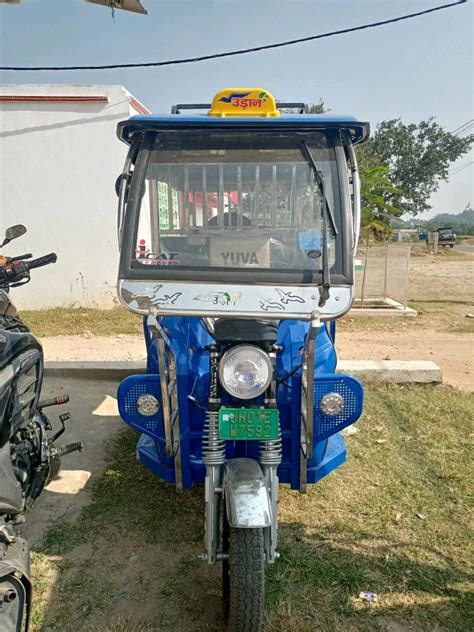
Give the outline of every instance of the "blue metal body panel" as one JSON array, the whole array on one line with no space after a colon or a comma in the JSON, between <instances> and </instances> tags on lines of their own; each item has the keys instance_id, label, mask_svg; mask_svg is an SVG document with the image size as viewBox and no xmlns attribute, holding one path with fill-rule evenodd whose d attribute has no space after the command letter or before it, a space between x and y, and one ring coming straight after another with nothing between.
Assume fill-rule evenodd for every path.
<instances>
[{"instance_id":1,"label":"blue metal body panel","mask_svg":"<svg viewBox=\"0 0 474 632\"><path fill-rule=\"evenodd\" d=\"M370 123L358 121L354 116L323 114L284 115L277 117L257 117L247 116L239 117L235 116L222 118L203 115L192 115L172 114L170 115L158 115L134 116L127 120L119 123L117 127L117 134L119 139L126 143L130 143L135 133L150 130L174 130L205 129L209 131L213 129L246 129L254 131L268 130L275 131L287 130L310 131L321 129L346 129L349 133L354 144L364 141L370 134Z\"/></svg>"},{"instance_id":2,"label":"blue metal body panel","mask_svg":"<svg viewBox=\"0 0 474 632\"><path fill-rule=\"evenodd\" d=\"M183 487L188 488L194 483L204 482L205 468L201 456L202 433L209 389L209 354L206 347L214 341L198 318L164 317L161 323L170 340L176 359ZM362 387L358 381L348 376L335 375L336 357L333 340L336 331L332 326L330 334L325 326L321 326L316 339L314 429L314 452L308 464L308 483L314 483L344 462L346 453L344 442L337 431L357 420L362 410ZM284 349L277 355L276 376L280 383L277 392L277 405L279 410L282 435L283 458L278 473L280 482L290 484L293 489L299 489L301 371L302 352L309 326L308 322L284 320L279 323L277 343ZM125 379L119 387L118 396L120 414L129 425L142 433L137 447L138 459L165 481L174 482L174 458L166 456L162 413L145 418L136 411L135 403L138 396L146 392L152 393L161 401L161 392L156 347L144 322L145 338L148 350L147 375L136 375ZM347 402L342 415L328 418L319 411L318 403L323 394L330 391L340 392ZM258 458L258 442L252 441L226 442L227 459L241 457ZM223 405L231 405L235 402L222 390Z\"/></svg>"}]
</instances>

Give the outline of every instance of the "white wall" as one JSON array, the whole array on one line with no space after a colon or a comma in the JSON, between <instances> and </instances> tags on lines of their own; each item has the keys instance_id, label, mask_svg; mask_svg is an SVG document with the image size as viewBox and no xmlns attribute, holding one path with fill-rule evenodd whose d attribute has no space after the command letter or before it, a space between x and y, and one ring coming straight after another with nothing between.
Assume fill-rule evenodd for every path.
<instances>
[{"instance_id":1,"label":"white wall","mask_svg":"<svg viewBox=\"0 0 474 632\"><path fill-rule=\"evenodd\" d=\"M129 93L121 86L25 85L4 85L0 89L2 95L81 95L108 96L108 103L46 102L0 102L0 235L10 224L23 223L28 227L28 233L5 247L3 252L8 255L31 252L37 257L55 250L58 256L57 264L32 271L32 282L28 285L11 292L18 309L34 309L55 306L86 306L109 307L114 303L118 256L116 232L117 201L114 186L115 180L122 169L127 149L116 137L116 123L136 113L131 107Z\"/></svg>"}]
</instances>

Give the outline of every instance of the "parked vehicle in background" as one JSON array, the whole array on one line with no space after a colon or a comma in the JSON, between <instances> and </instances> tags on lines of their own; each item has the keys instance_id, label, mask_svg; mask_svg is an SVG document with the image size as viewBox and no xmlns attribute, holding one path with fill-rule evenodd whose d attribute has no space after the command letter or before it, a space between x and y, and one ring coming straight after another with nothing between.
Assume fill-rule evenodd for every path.
<instances>
[{"instance_id":1,"label":"parked vehicle in background","mask_svg":"<svg viewBox=\"0 0 474 632\"><path fill-rule=\"evenodd\" d=\"M456 243L456 234L451 226L435 229L438 234L438 243L440 246L453 248Z\"/></svg>"},{"instance_id":2,"label":"parked vehicle in background","mask_svg":"<svg viewBox=\"0 0 474 632\"><path fill-rule=\"evenodd\" d=\"M51 423L43 411L47 407L64 404L70 399L66 394L46 400L39 400L42 386L43 370L43 353L41 345L22 321L9 297L9 287L17 287L30 281L30 270L56 262L56 253L51 253L34 260L31 254L9 257L0 255L0 632L28 632L31 613L32 587L30 576L30 553L27 541L19 535L18 528L25 520L24 514L31 508L48 482L58 474L60 467L60 457L83 447L80 441L57 448L53 445L64 432L66 420L70 418L70 412L59 415L60 429L53 433ZM1 247L25 233L27 229L20 224L7 229Z\"/></svg>"}]
</instances>

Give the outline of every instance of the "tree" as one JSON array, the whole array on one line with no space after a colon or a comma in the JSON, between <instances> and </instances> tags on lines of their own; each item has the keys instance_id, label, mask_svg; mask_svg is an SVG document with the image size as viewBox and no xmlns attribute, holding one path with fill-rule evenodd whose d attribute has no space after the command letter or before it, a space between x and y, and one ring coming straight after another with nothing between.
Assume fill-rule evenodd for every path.
<instances>
[{"instance_id":1,"label":"tree","mask_svg":"<svg viewBox=\"0 0 474 632\"><path fill-rule=\"evenodd\" d=\"M421 223L427 230L436 230L437 228L452 227L457 235L474 235L474 209L466 209L459 214L446 213L438 214L430 220L427 220Z\"/></svg>"},{"instance_id":2,"label":"tree","mask_svg":"<svg viewBox=\"0 0 474 632\"><path fill-rule=\"evenodd\" d=\"M330 111L330 108L326 108L324 101L320 98L318 102L316 103L309 103L308 107L309 111L309 113L314 114L322 114L326 113Z\"/></svg>"},{"instance_id":3,"label":"tree","mask_svg":"<svg viewBox=\"0 0 474 632\"><path fill-rule=\"evenodd\" d=\"M318 102L312 102L308 104L308 113L313 114L322 114L326 113L331 110L325 106L324 100L321 97ZM285 108L281 109L280 107L280 111L285 114L294 114L294 110ZM285 102L285 99L277 99L277 102Z\"/></svg>"},{"instance_id":4,"label":"tree","mask_svg":"<svg viewBox=\"0 0 474 632\"><path fill-rule=\"evenodd\" d=\"M438 189L440 180L449 180L448 168L456 160L467 152L474 141L474 135L462 137L453 135L445 130L431 118L416 124L405 124L399 119L384 121L378 125L374 134L365 147L365 153L378 159L388 170L388 177L398 191L389 193L387 200L390 206L400 209L402 213L417 215L431 208L429 204L429 197Z\"/></svg>"},{"instance_id":5,"label":"tree","mask_svg":"<svg viewBox=\"0 0 474 632\"><path fill-rule=\"evenodd\" d=\"M389 232L391 227L390 221L394 217L399 217L403 212L389 203L389 199L401 195L401 190L393 186L389 178L389 172L388 168L382 165L365 163L362 161L360 165L361 195L361 219L362 227L366 227L377 234Z\"/></svg>"}]
</instances>

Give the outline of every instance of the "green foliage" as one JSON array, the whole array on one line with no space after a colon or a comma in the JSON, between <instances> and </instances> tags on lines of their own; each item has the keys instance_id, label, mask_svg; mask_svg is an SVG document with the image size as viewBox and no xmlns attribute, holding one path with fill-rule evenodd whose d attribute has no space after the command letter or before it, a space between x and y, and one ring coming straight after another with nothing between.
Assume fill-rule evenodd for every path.
<instances>
[{"instance_id":1,"label":"green foliage","mask_svg":"<svg viewBox=\"0 0 474 632\"><path fill-rule=\"evenodd\" d=\"M326 113L330 111L330 108L326 108L324 101L321 99L316 103L310 103L309 106L309 113L314 114L322 114Z\"/></svg>"},{"instance_id":2,"label":"green foliage","mask_svg":"<svg viewBox=\"0 0 474 632\"><path fill-rule=\"evenodd\" d=\"M459 235L474 235L474 209L465 209L462 213L454 214L445 213L436 215L435 217L423 223L427 230L434 230L438 228L449 227L453 227L454 231Z\"/></svg>"},{"instance_id":3,"label":"green foliage","mask_svg":"<svg viewBox=\"0 0 474 632\"><path fill-rule=\"evenodd\" d=\"M308 104L308 112L312 114L323 114L329 112L331 108L327 108L322 98L320 98L318 102L312 102ZM285 114L293 114L295 110L283 108L279 110ZM277 99L277 102L283 102L288 101L285 99Z\"/></svg>"},{"instance_id":4,"label":"green foliage","mask_svg":"<svg viewBox=\"0 0 474 632\"><path fill-rule=\"evenodd\" d=\"M368 228L370 232L379 234L386 232L390 229L391 219L400 216L403 212L390 203L391 198L401 195L401 190L393 186L389 176L388 168L380 164L377 158L368 152L363 145L358 150L358 157L361 185L361 204L362 226Z\"/></svg>"},{"instance_id":5,"label":"green foliage","mask_svg":"<svg viewBox=\"0 0 474 632\"><path fill-rule=\"evenodd\" d=\"M384 121L378 125L373 136L367 143L365 151L379 160L381 164L388 168L390 180L401 192L389 194L388 201L390 205L399 209L404 213L416 215L430 209L429 198L438 189L440 180L449 180L448 168L451 164L466 153L474 141L474 135L462 137L453 135L445 130L431 117L419 123L405 124L399 119Z\"/></svg>"},{"instance_id":6,"label":"green foliage","mask_svg":"<svg viewBox=\"0 0 474 632\"><path fill-rule=\"evenodd\" d=\"M452 227L457 235L474 235L474 209L467 209L460 213L444 213L438 214L434 217L428 220L417 220L411 219L406 221L399 219L392 222L392 228L407 228L420 227L427 231L445 227Z\"/></svg>"}]
</instances>

